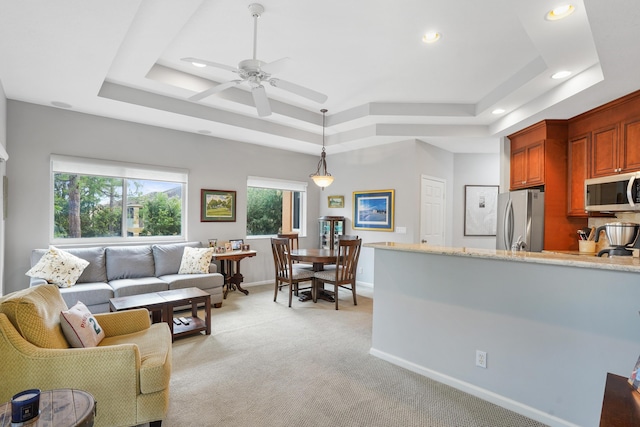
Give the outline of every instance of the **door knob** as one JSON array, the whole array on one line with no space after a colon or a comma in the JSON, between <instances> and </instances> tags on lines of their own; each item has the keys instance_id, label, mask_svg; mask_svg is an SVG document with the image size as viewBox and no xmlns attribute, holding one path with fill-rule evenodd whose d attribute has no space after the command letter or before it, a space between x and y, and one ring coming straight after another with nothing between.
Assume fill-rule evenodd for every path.
<instances>
[{"instance_id":1,"label":"door knob","mask_svg":"<svg viewBox=\"0 0 640 427\"><path fill-rule=\"evenodd\" d=\"M421 240L421 243L428 243L426 239L422 239L424 240Z\"/></svg>"}]
</instances>

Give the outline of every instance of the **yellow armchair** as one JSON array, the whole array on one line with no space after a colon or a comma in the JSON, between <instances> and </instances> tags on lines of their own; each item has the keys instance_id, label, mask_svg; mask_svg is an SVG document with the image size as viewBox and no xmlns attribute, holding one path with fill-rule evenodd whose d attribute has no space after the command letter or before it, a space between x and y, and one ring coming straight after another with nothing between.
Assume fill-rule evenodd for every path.
<instances>
[{"instance_id":1,"label":"yellow armchair","mask_svg":"<svg viewBox=\"0 0 640 427\"><path fill-rule=\"evenodd\" d=\"M80 389L92 393L97 403L96 426L131 426L149 422L154 426L160 426L168 408L170 374L171 370L171 336L167 323L150 324L148 311L143 309L93 315L105 332L105 337L96 348L69 348L60 325L60 311L68 309L56 285L43 285L12 293L0 299L0 402L9 401L14 394L26 389L37 388L44 390L64 388Z\"/></svg>"}]
</instances>

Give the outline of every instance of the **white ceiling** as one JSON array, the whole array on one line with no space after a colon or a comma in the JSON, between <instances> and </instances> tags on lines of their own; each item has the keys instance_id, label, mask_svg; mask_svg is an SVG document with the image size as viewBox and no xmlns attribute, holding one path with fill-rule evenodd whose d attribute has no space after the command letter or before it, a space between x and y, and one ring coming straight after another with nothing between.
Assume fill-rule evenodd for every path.
<instances>
[{"instance_id":1,"label":"white ceiling","mask_svg":"<svg viewBox=\"0 0 640 427\"><path fill-rule=\"evenodd\" d=\"M197 69L179 58L196 57L232 66L252 57L253 22L248 9L249 0L58 0L0 1L0 79L7 98L50 106L52 102L69 104L76 111L317 155L322 141L322 108L328 108L326 138L328 154L416 138L454 152L498 152L497 138L546 118L566 119L640 88L640 57L637 42L640 38L640 3L636 0L573 0L577 11L562 21L547 21L544 14L565 0L408 0L382 1L360 0L260 0L265 10L258 22L257 58L269 62L285 57L292 59L286 69L273 75L328 95L328 101L321 105L271 86L266 87L274 114L259 119L249 91L242 84L196 103L186 99L198 91L235 78L236 74L220 69ZM437 29L443 36L435 45L421 42L423 33ZM573 71L571 78L552 81L550 75L561 68ZM507 110L502 116L490 113L497 106Z\"/></svg>"}]
</instances>

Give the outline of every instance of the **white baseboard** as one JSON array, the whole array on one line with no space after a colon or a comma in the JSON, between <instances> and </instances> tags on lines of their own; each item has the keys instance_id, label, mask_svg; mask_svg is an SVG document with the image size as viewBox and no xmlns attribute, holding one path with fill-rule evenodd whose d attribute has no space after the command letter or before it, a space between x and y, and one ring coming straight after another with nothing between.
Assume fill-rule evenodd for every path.
<instances>
[{"instance_id":1,"label":"white baseboard","mask_svg":"<svg viewBox=\"0 0 640 427\"><path fill-rule=\"evenodd\" d=\"M405 360L381 351L371 348L370 354L381 359L414 372L472 395L484 400L502 407L552 427L581 427L577 425L544 412L490 391L460 380Z\"/></svg>"}]
</instances>

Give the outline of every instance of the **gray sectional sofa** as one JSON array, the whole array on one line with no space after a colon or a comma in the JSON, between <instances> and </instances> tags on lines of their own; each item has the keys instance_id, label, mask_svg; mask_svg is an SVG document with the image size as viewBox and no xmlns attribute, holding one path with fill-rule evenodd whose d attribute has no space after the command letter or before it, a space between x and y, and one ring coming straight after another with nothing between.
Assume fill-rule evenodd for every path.
<instances>
[{"instance_id":1,"label":"gray sectional sofa","mask_svg":"<svg viewBox=\"0 0 640 427\"><path fill-rule=\"evenodd\" d=\"M211 304L215 307L222 306L224 278L218 271L215 264L211 263L209 273L193 274L178 274L185 246L201 247L201 242L184 242L186 243L127 246L118 246L71 248L63 250L90 262L74 286L60 289L63 299L70 308L78 301L82 301L92 313L109 312L109 298L192 287L197 287L211 294ZM31 266L35 265L48 249L33 249L31 256ZM45 279L31 278L30 287L46 283Z\"/></svg>"}]
</instances>

